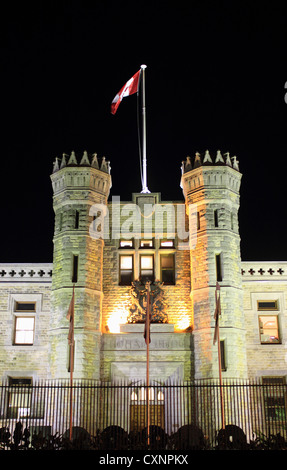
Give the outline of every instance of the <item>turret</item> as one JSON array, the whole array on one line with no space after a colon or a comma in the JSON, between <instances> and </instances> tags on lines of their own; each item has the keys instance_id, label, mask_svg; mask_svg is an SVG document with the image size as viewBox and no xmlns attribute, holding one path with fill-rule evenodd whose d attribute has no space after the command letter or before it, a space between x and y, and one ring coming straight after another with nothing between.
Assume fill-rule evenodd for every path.
<instances>
[{"instance_id":1,"label":"turret","mask_svg":"<svg viewBox=\"0 0 287 470\"><path fill-rule=\"evenodd\" d=\"M241 278L241 271L240 240L238 223L239 193L242 174L239 171L239 164L236 157L230 158L229 153L222 154L219 150L213 157L207 150L202 157L198 152L193 160L189 156L182 165L182 172L181 183L187 207L197 212L197 225L196 232L192 237L192 243L190 252L191 274L191 297L193 302L194 330L195 374L196 378L209 378L218 377L218 362L217 345L213 344L214 327L215 295L216 282L220 284L221 302L220 333L223 370L224 377L246 377L247 372L245 352L245 336Z\"/></svg>"},{"instance_id":2,"label":"turret","mask_svg":"<svg viewBox=\"0 0 287 470\"><path fill-rule=\"evenodd\" d=\"M72 296L73 284L75 288L75 349L74 378L98 378L100 371L100 334L102 299L102 282L103 248L104 240L100 237L91 236L90 229L98 212L92 208L106 206L111 184L110 165L103 156L99 164L96 154L90 157L86 151L79 159L73 151L70 156L63 154L62 159L56 159L51 177L53 189L53 205L55 217L52 295L52 313L50 329L51 341L51 371L52 377L63 378L68 377L69 369L69 351L67 338L69 325L66 317Z\"/></svg>"}]
</instances>

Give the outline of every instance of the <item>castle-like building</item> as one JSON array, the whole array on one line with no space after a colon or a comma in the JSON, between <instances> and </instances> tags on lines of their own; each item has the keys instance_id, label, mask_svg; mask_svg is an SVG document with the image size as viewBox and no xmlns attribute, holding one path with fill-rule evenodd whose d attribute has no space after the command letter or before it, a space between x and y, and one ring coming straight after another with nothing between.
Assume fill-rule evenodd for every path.
<instances>
[{"instance_id":1,"label":"castle-like building","mask_svg":"<svg viewBox=\"0 0 287 470\"><path fill-rule=\"evenodd\" d=\"M182 162L180 183L183 193L183 201L161 201L160 193L133 193L131 201L121 201L119 196L108 199L112 183L110 165L105 159L87 153L56 159L51 177L55 218L53 263L0 264L0 378L13 380L64 379L69 377L70 351L67 338L69 326L67 315L74 287L75 310L74 333L75 340L74 377L112 382L144 379L146 372L146 345L144 335L146 280L151 281L151 299L150 381L159 380L164 383L218 377L218 344L214 344L215 286L220 285L221 314L220 319L220 347L223 378L277 377L284 380L287 374L286 353L287 327L287 262L245 262L241 260L238 217L241 176L237 159L219 151L211 156L208 151Z\"/></svg>"}]
</instances>

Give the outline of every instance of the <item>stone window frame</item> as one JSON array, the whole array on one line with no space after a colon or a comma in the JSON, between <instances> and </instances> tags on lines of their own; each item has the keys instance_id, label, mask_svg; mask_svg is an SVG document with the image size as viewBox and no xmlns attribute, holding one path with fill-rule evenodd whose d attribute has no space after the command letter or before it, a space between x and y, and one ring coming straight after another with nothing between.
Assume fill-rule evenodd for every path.
<instances>
[{"instance_id":1,"label":"stone window frame","mask_svg":"<svg viewBox=\"0 0 287 470\"><path fill-rule=\"evenodd\" d=\"M282 345L283 341L282 320L284 316L285 307L284 300L284 292L282 291L265 292L259 291L261 292L251 292L251 306L254 313L254 329L256 330L258 339L258 344L263 347ZM264 316L277 316L278 331L279 337L279 342L262 342L261 339L259 317ZM268 310L258 310L258 302L262 301L273 301L277 300L277 310L272 309Z\"/></svg>"},{"instance_id":2,"label":"stone window frame","mask_svg":"<svg viewBox=\"0 0 287 470\"><path fill-rule=\"evenodd\" d=\"M28 348L32 346L37 346L38 344L37 334L38 330L38 320L39 314L42 308L42 304L43 296L41 293L37 294L33 293L11 293L9 299L8 306L12 319L11 344L17 348L23 347ZM16 326L17 318L29 318L27 317L34 318L34 326L33 343L16 343L15 340L16 330ZM24 303L35 304L35 308L34 311L26 311L20 310L16 308L17 303Z\"/></svg>"},{"instance_id":3,"label":"stone window frame","mask_svg":"<svg viewBox=\"0 0 287 470\"><path fill-rule=\"evenodd\" d=\"M280 344L282 343L281 338L279 326L279 320L278 315L274 314L274 312L270 313L267 314L265 310L264 314L261 314L261 312L258 316L259 327L259 331L260 341L261 345ZM275 328L277 332L277 338L279 339L273 341L269 340L263 341L262 337L263 335L263 329L261 333L261 322L263 318L272 318L276 319L276 324Z\"/></svg>"},{"instance_id":4,"label":"stone window frame","mask_svg":"<svg viewBox=\"0 0 287 470\"><path fill-rule=\"evenodd\" d=\"M175 285L175 252L171 252L161 252L160 255L160 278L161 282L164 282L164 285ZM173 279L171 282L167 282L163 280L163 272L166 271L172 272ZM163 265L163 259L168 257L172 258L173 262L173 266L171 267L165 268Z\"/></svg>"},{"instance_id":5,"label":"stone window frame","mask_svg":"<svg viewBox=\"0 0 287 470\"><path fill-rule=\"evenodd\" d=\"M16 315L15 318L14 334L13 341L13 345L18 346L30 346L34 344L35 332L35 316L33 315ZM33 323L31 329L25 329L17 327L18 321L21 320L33 320ZM27 331L32 334L32 336L31 341L25 340L23 341L17 340L17 334L23 332L23 331Z\"/></svg>"},{"instance_id":6,"label":"stone window frame","mask_svg":"<svg viewBox=\"0 0 287 470\"><path fill-rule=\"evenodd\" d=\"M118 284L119 286L123 286L130 285L122 281L122 274L124 270L121 267L121 258L124 257L130 257L132 261L132 266L131 279L131 283L134 279L134 253L129 251L126 251L119 253L119 264L118 277L119 275ZM120 249L127 250L126 248L122 248Z\"/></svg>"},{"instance_id":7,"label":"stone window frame","mask_svg":"<svg viewBox=\"0 0 287 470\"><path fill-rule=\"evenodd\" d=\"M156 280L161 279L161 254L167 255L172 253L174 256L174 284L171 285L176 285L176 260L177 244L177 240L173 238L162 238L152 237L146 240L153 240L153 247L141 247L141 240L145 241L144 238L133 239L133 247L125 247L121 246L121 241L124 241L124 239L119 239L118 250L118 285L121 286L120 279L120 257L123 255L133 255L133 280L140 278L141 268L141 255L146 256L153 255L153 265L154 279ZM174 245L170 246L162 246L161 243L163 241L172 241Z\"/></svg>"}]
</instances>

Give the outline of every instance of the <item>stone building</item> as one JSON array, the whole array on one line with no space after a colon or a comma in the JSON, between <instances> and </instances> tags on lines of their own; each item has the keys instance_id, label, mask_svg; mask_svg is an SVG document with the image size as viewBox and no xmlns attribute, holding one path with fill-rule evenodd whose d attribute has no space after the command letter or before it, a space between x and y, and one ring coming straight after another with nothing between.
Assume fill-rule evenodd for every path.
<instances>
[{"instance_id":1,"label":"stone building","mask_svg":"<svg viewBox=\"0 0 287 470\"><path fill-rule=\"evenodd\" d=\"M183 201L161 201L160 193L133 193L131 201L121 201L119 197L108 198L112 182L109 162L86 153L79 157L74 154L55 161L51 177L55 218L53 263L0 264L0 379L64 379L69 377L68 321L66 317L75 285L75 346L74 377L112 382L144 379L146 371L146 345L143 337L145 314L145 281L151 280L152 300L150 358L150 379L168 382L218 377L218 348L213 342L216 284L220 285L221 310L220 323L220 340L223 378L279 377L285 379L287 373L286 356L287 318L286 306L287 262L245 262L241 260L238 218L241 175L237 159L221 152L211 156L208 151L203 155L198 154L182 163L180 184L183 191Z\"/></svg>"}]
</instances>

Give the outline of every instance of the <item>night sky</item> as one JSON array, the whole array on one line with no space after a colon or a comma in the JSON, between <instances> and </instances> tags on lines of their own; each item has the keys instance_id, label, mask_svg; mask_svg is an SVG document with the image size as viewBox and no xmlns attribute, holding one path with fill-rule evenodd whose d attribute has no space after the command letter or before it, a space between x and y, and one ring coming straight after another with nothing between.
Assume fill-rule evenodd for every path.
<instances>
[{"instance_id":1,"label":"night sky","mask_svg":"<svg viewBox=\"0 0 287 470\"><path fill-rule=\"evenodd\" d=\"M13 3L1 13L0 25L1 89L1 245L0 262L52 262L54 218L50 177L55 157L73 151L81 158L83 151L106 157L111 163L113 184L110 196L119 195L122 200L131 200L132 192L141 192L137 130L137 102L136 94L123 100L115 117L110 112L110 104L116 93L139 69L142 63L147 65L146 76L148 187L152 191L161 192L163 200L183 200L180 182L182 160L198 151L202 154L208 149L213 156L218 149L237 156L243 176L241 190L240 227L242 260L287 260L286 237L287 106L285 99L287 76L287 2L208 2L191 0L187 2L160 2L58 1Z\"/></svg>"}]
</instances>

